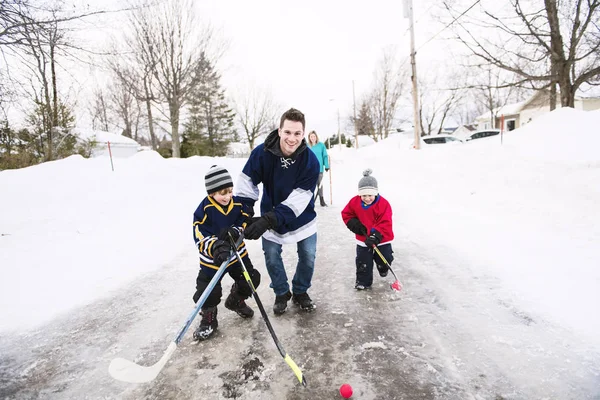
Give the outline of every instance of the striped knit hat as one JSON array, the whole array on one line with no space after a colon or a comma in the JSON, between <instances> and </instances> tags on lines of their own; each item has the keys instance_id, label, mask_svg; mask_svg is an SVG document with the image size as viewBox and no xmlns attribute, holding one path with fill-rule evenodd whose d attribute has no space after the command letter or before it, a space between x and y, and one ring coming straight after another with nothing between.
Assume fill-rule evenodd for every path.
<instances>
[{"instance_id":1,"label":"striped knit hat","mask_svg":"<svg viewBox=\"0 0 600 400\"><path fill-rule=\"evenodd\" d=\"M376 179L371 175L372 171L371 169L367 169L363 172L363 176L360 180L358 184L358 192L360 196L365 195L371 195L376 196L378 193L378 184Z\"/></svg>"},{"instance_id":2,"label":"striped knit hat","mask_svg":"<svg viewBox=\"0 0 600 400\"><path fill-rule=\"evenodd\" d=\"M205 183L206 189L208 194L214 193L226 188L233 187L233 184L231 176L225 168L214 165L213 164L205 176Z\"/></svg>"}]
</instances>

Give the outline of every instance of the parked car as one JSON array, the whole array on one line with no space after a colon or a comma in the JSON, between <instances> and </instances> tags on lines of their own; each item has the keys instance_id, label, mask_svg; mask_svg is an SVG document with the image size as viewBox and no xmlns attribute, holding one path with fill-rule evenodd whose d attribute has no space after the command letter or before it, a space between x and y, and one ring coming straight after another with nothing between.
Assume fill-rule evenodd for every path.
<instances>
[{"instance_id":1,"label":"parked car","mask_svg":"<svg viewBox=\"0 0 600 400\"><path fill-rule=\"evenodd\" d=\"M459 139L453 136L445 134L439 134L441 135L430 136L426 136L422 137L422 140L427 144L440 144L451 143L455 144L458 143L462 143L462 140Z\"/></svg>"},{"instance_id":2,"label":"parked car","mask_svg":"<svg viewBox=\"0 0 600 400\"><path fill-rule=\"evenodd\" d=\"M500 130L498 129L488 129L486 130L478 131L471 134L471 135L467 136L465 140L467 141L493 136L500 134Z\"/></svg>"}]
</instances>

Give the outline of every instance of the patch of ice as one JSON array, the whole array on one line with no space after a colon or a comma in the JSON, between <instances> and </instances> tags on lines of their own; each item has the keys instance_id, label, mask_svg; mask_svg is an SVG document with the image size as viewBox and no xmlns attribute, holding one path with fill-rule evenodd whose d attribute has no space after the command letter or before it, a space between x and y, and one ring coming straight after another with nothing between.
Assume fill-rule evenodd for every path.
<instances>
[{"instance_id":1,"label":"patch of ice","mask_svg":"<svg viewBox=\"0 0 600 400\"><path fill-rule=\"evenodd\" d=\"M362 347L363 350L377 348L386 350L388 348L381 342L370 342L363 344Z\"/></svg>"}]
</instances>

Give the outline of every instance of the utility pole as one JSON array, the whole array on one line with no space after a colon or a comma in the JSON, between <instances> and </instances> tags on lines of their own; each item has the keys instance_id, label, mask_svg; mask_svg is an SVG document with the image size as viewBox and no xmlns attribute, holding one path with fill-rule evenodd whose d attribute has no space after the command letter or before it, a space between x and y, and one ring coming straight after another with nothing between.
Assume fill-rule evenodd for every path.
<instances>
[{"instance_id":1,"label":"utility pole","mask_svg":"<svg viewBox=\"0 0 600 400\"><path fill-rule=\"evenodd\" d=\"M353 107L354 125L354 129L355 145L355 149L358 149L358 134L356 116L356 110L355 93L355 89L354 80L352 81L353 97Z\"/></svg>"},{"instance_id":2,"label":"utility pole","mask_svg":"<svg viewBox=\"0 0 600 400\"><path fill-rule=\"evenodd\" d=\"M339 106L338 106L337 110L337 114L338 132L338 141L340 152L342 148L341 143L340 125L340 117Z\"/></svg>"},{"instance_id":3,"label":"utility pole","mask_svg":"<svg viewBox=\"0 0 600 400\"><path fill-rule=\"evenodd\" d=\"M337 100L333 98L328 100L331 102L336 102L337 108L337 129L338 141L340 152L342 148L341 145L340 125L340 118L339 105L337 105Z\"/></svg>"},{"instance_id":4,"label":"utility pole","mask_svg":"<svg viewBox=\"0 0 600 400\"><path fill-rule=\"evenodd\" d=\"M418 94L417 79L416 60L414 27L413 12L413 0L404 0L404 11L405 17L408 15L410 27L410 41L411 51L410 55L411 59L412 77L412 87L414 123L414 149L420 149L420 130L419 107Z\"/></svg>"}]
</instances>

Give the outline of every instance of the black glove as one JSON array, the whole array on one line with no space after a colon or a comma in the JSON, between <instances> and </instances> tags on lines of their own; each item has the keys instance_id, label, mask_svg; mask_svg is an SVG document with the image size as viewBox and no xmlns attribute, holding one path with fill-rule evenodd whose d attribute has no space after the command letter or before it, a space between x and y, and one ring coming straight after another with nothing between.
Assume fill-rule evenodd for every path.
<instances>
[{"instance_id":1,"label":"black glove","mask_svg":"<svg viewBox=\"0 0 600 400\"><path fill-rule=\"evenodd\" d=\"M255 220L252 217L253 221L246 228L244 232L245 238L250 240L254 240L259 239L268 229L277 228L277 220L274 212L269 212Z\"/></svg>"},{"instance_id":2,"label":"black glove","mask_svg":"<svg viewBox=\"0 0 600 400\"><path fill-rule=\"evenodd\" d=\"M346 224L349 230L358 235L365 236L367 235L367 231L365 226L357 219L359 218L351 218Z\"/></svg>"},{"instance_id":3,"label":"black glove","mask_svg":"<svg viewBox=\"0 0 600 400\"><path fill-rule=\"evenodd\" d=\"M229 242L229 238L230 234L235 244L240 236L240 229L234 226L230 226L230 227L222 229L217 238L228 243L231 243Z\"/></svg>"},{"instance_id":4,"label":"black glove","mask_svg":"<svg viewBox=\"0 0 600 400\"><path fill-rule=\"evenodd\" d=\"M259 220L262 217L256 217L251 216L247 217L245 222L246 224L245 228L247 228L255 222Z\"/></svg>"},{"instance_id":5,"label":"black glove","mask_svg":"<svg viewBox=\"0 0 600 400\"><path fill-rule=\"evenodd\" d=\"M329 170L329 168L325 168L325 171L328 172Z\"/></svg>"},{"instance_id":6,"label":"black glove","mask_svg":"<svg viewBox=\"0 0 600 400\"><path fill-rule=\"evenodd\" d=\"M219 266L227 260L228 260L230 255L231 247L229 243L222 240L216 240L212 247L212 252L214 264Z\"/></svg>"},{"instance_id":7,"label":"black glove","mask_svg":"<svg viewBox=\"0 0 600 400\"><path fill-rule=\"evenodd\" d=\"M367 247L372 248L372 247L377 245L381 242L382 238L382 234L376 230L374 229L373 229L370 235L366 238L364 243L365 243Z\"/></svg>"}]
</instances>

